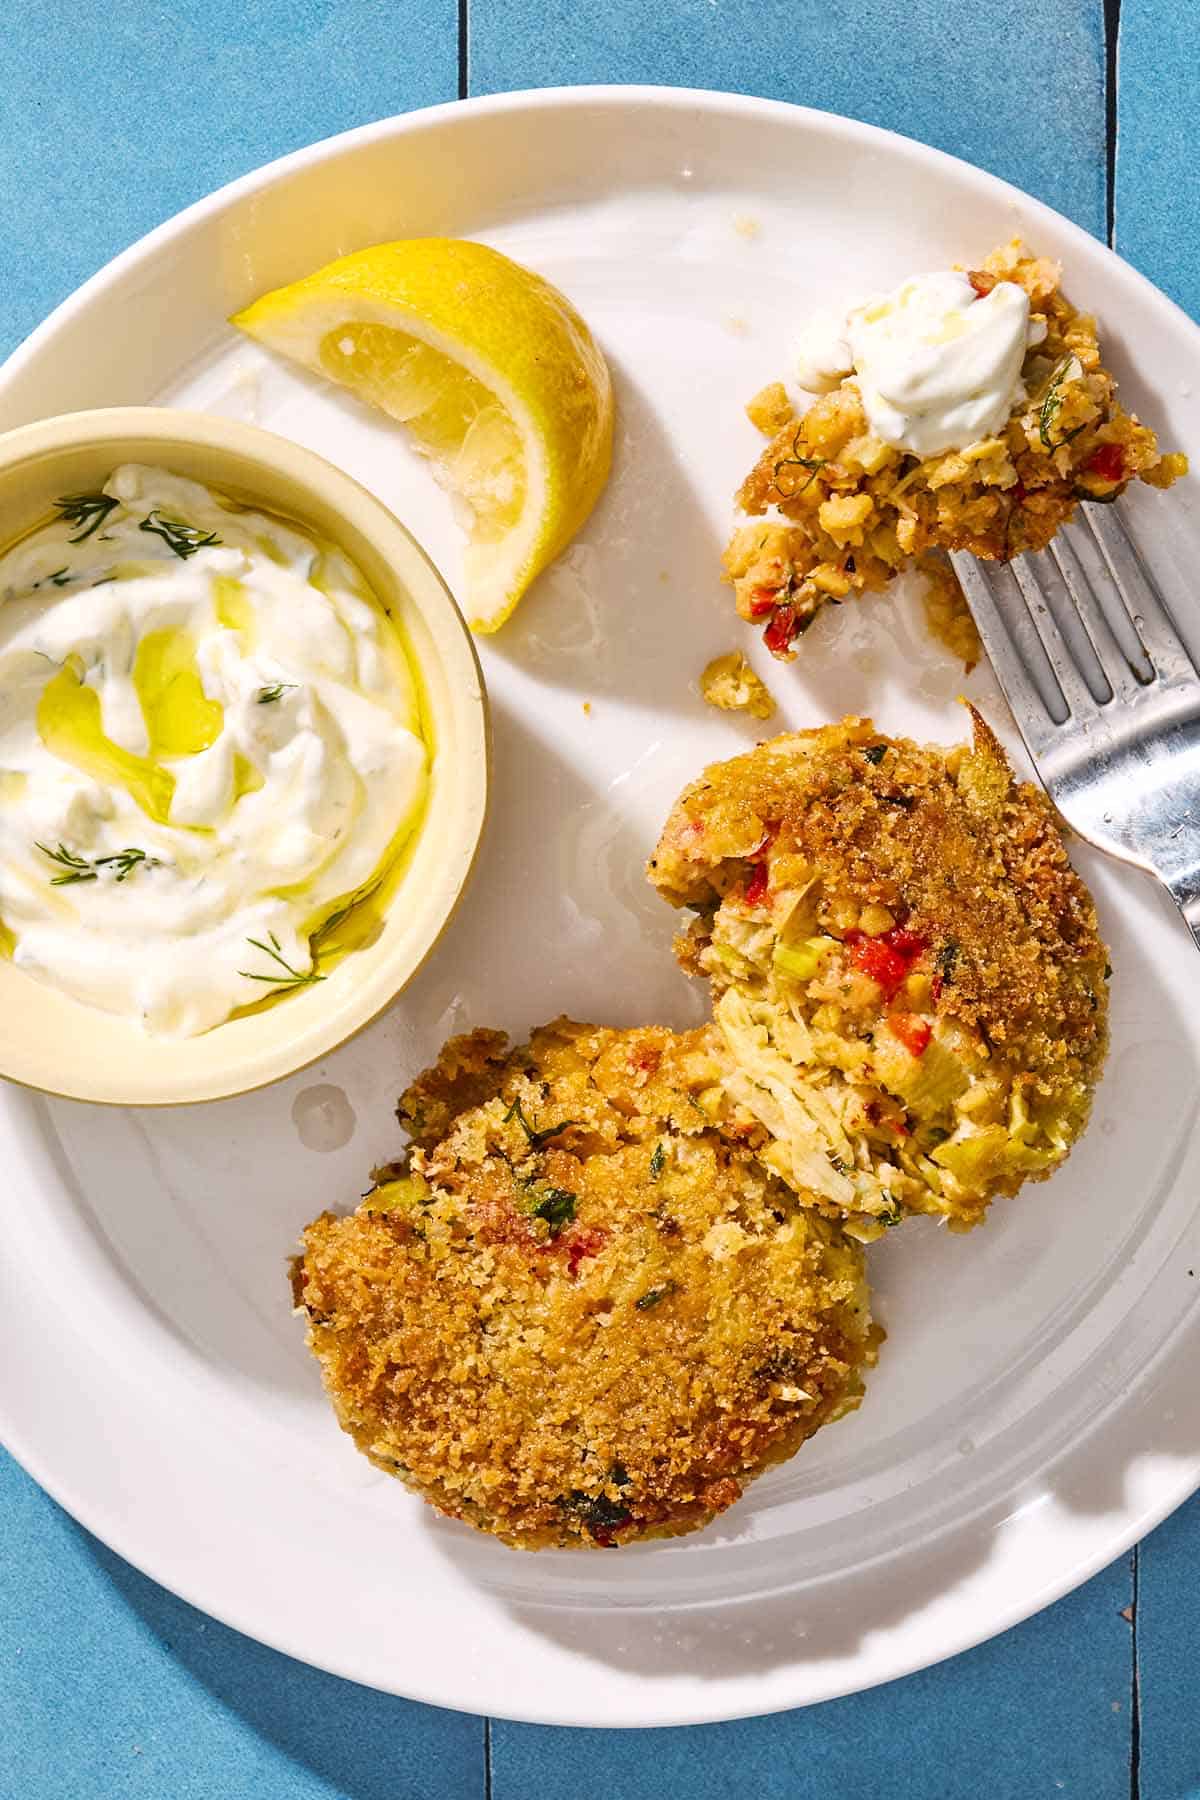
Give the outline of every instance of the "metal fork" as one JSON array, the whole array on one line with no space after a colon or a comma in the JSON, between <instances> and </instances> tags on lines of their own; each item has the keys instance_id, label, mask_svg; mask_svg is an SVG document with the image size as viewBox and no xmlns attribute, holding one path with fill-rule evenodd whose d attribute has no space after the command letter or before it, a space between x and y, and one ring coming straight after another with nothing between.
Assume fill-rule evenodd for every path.
<instances>
[{"instance_id":1,"label":"metal fork","mask_svg":"<svg viewBox=\"0 0 1200 1800\"><path fill-rule=\"evenodd\" d=\"M1168 606L1114 506L1083 505L1078 520L1060 530L1049 549L998 565L959 552L951 558L991 661L1044 786L1066 823L1089 843L1156 876L1172 896L1200 947L1200 673L1172 620Z\"/></svg>"}]
</instances>

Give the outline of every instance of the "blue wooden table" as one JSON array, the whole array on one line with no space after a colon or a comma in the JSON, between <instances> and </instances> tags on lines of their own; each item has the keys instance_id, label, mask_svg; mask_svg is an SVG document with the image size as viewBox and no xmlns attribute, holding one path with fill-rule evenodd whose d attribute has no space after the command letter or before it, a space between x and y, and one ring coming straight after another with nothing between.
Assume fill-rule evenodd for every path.
<instances>
[{"instance_id":1,"label":"blue wooden table","mask_svg":"<svg viewBox=\"0 0 1200 1800\"><path fill-rule=\"evenodd\" d=\"M1117 247L1196 316L1200 316L1200 147L1195 143L1200 14L1193 0L997 0L987 8L924 0L456 0L112 0L102 9L67 0L10 0L0 66L0 355L10 350L53 304L134 237L217 185L279 154L351 126L432 102L524 86L603 81L660 82L733 89L829 108L891 127L968 158L1032 191ZM756 1800L1055 1800L1178 1800L1200 1796L1200 1501L1187 1506L1137 1550L1042 1616L951 1663L858 1698L760 1721L647 1734L562 1731L475 1720L376 1695L306 1669L208 1620L141 1577L71 1522L10 1462L0 1461L0 1800L535 1800L717 1799L736 1789Z\"/></svg>"}]
</instances>

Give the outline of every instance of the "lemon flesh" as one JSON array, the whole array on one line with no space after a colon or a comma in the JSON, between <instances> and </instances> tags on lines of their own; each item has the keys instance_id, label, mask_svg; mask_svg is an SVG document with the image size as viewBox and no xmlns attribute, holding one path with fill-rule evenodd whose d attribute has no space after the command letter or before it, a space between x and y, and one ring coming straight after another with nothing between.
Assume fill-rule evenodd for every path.
<instances>
[{"instance_id":1,"label":"lemon flesh","mask_svg":"<svg viewBox=\"0 0 1200 1800\"><path fill-rule=\"evenodd\" d=\"M465 601L471 625L489 632L503 623L532 581L580 530L604 488L611 462L613 403L608 367L586 324L562 294L539 276L485 245L463 240L426 238L374 246L338 260L297 282L267 293L232 320L265 346L346 387L402 424L466 514Z\"/></svg>"}]
</instances>

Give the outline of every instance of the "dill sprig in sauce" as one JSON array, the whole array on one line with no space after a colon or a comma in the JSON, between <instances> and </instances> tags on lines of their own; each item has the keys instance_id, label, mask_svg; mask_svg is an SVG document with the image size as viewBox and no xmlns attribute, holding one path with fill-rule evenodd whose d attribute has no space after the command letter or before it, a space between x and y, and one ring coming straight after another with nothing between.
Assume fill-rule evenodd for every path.
<instances>
[{"instance_id":1,"label":"dill sprig in sauce","mask_svg":"<svg viewBox=\"0 0 1200 1800\"><path fill-rule=\"evenodd\" d=\"M139 530L159 536L181 560L186 560L202 548L221 544L221 540L215 532L204 532L198 527L185 522L164 517L156 507L139 525Z\"/></svg>"},{"instance_id":2,"label":"dill sprig in sauce","mask_svg":"<svg viewBox=\"0 0 1200 1800\"><path fill-rule=\"evenodd\" d=\"M51 886L57 886L98 880L103 872L111 871L114 882L122 883L139 867L161 867L160 859L152 857L140 848L130 847L118 852L90 859L76 855L60 842L55 850L37 841L35 847L67 872L51 877Z\"/></svg>"},{"instance_id":3,"label":"dill sprig in sauce","mask_svg":"<svg viewBox=\"0 0 1200 1800\"><path fill-rule=\"evenodd\" d=\"M77 544L89 537L106 521L110 513L120 504L119 500L103 493L81 493L58 498L54 503L60 516L68 522L83 528L76 534L68 539L70 543Z\"/></svg>"},{"instance_id":4,"label":"dill sprig in sauce","mask_svg":"<svg viewBox=\"0 0 1200 1800\"><path fill-rule=\"evenodd\" d=\"M270 958L283 972L254 972L241 970L237 972L246 978L276 986L282 990L289 990L313 984L326 978L316 967L307 972L296 970L284 958L277 936L272 931L268 936L269 942L248 937L247 942Z\"/></svg>"}]
</instances>

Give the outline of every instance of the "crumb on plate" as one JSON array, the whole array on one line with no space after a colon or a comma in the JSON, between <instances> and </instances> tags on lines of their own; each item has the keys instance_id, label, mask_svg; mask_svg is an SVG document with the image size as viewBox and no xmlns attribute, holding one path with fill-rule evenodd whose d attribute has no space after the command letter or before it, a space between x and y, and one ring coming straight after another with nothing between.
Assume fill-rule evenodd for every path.
<instances>
[{"instance_id":1,"label":"crumb on plate","mask_svg":"<svg viewBox=\"0 0 1200 1800\"><path fill-rule=\"evenodd\" d=\"M700 687L703 698L710 705L721 710L745 712L760 720L770 719L776 709L776 702L768 689L740 651L730 651L717 656L706 665L700 677Z\"/></svg>"}]
</instances>

